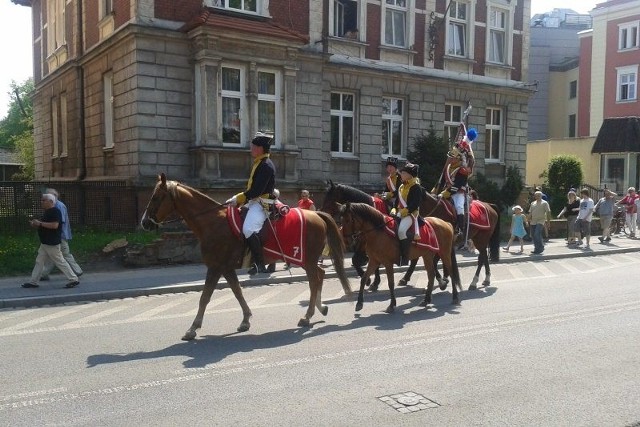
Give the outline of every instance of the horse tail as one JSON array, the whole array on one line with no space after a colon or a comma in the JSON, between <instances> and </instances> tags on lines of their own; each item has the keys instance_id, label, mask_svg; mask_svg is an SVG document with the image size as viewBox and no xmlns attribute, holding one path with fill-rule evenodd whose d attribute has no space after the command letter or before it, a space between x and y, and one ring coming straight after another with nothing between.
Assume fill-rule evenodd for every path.
<instances>
[{"instance_id":1,"label":"horse tail","mask_svg":"<svg viewBox=\"0 0 640 427\"><path fill-rule=\"evenodd\" d=\"M500 210L496 204L490 204L491 208L495 211L497 216L496 225L494 229L490 239L489 250L489 256L490 260L497 263L500 259Z\"/></svg>"},{"instance_id":2,"label":"horse tail","mask_svg":"<svg viewBox=\"0 0 640 427\"><path fill-rule=\"evenodd\" d=\"M459 269L456 256L456 249L454 244L452 244L451 253L451 261L452 271L450 272L452 281L452 286L457 286L458 290L462 291L461 279L460 276Z\"/></svg>"},{"instance_id":3,"label":"horse tail","mask_svg":"<svg viewBox=\"0 0 640 427\"><path fill-rule=\"evenodd\" d=\"M344 259L345 245L340 230L332 216L322 211L315 211L324 221L327 227L327 242L330 250L330 254L333 264L335 270L342 285L344 291L346 295L350 295L353 292L344 267Z\"/></svg>"}]
</instances>

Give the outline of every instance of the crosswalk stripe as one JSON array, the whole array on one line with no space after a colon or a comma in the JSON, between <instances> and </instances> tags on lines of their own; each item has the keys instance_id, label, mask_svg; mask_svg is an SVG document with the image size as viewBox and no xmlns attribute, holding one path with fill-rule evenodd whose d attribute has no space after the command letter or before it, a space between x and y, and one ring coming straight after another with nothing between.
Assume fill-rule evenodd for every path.
<instances>
[{"instance_id":1,"label":"crosswalk stripe","mask_svg":"<svg viewBox=\"0 0 640 427\"><path fill-rule=\"evenodd\" d=\"M72 308L68 307L65 307L61 310L46 316L44 316L24 322L6 328L2 328L6 331L11 331L24 329L39 324L52 320L67 316L93 307L93 304L84 304Z\"/></svg>"},{"instance_id":2,"label":"crosswalk stripe","mask_svg":"<svg viewBox=\"0 0 640 427\"><path fill-rule=\"evenodd\" d=\"M574 265L570 262L565 262L560 264L562 268L566 269L567 270L571 273L580 273L584 271Z\"/></svg>"},{"instance_id":3,"label":"crosswalk stripe","mask_svg":"<svg viewBox=\"0 0 640 427\"><path fill-rule=\"evenodd\" d=\"M78 324L78 325L91 323L97 320L123 310L130 307L124 306L118 306L112 308L101 311L92 315L86 316L82 318L68 323L68 325L74 325Z\"/></svg>"},{"instance_id":4,"label":"crosswalk stripe","mask_svg":"<svg viewBox=\"0 0 640 427\"><path fill-rule=\"evenodd\" d=\"M553 277L557 275L553 272L547 267L541 263L531 263L531 266L543 275L543 276L548 277Z\"/></svg>"},{"instance_id":5,"label":"crosswalk stripe","mask_svg":"<svg viewBox=\"0 0 640 427\"><path fill-rule=\"evenodd\" d=\"M515 266L508 266L507 271L516 279L520 279L525 277L525 275L521 270L521 269Z\"/></svg>"},{"instance_id":6,"label":"crosswalk stripe","mask_svg":"<svg viewBox=\"0 0 640 427\"><path fill-rule=\"evenodd\" d=\"M143 320L147 320L162 312L166 311L176 306L184 303L183 299L179 299L174 301L170 301L157 307L147 310L137 315L130 318L133 321Z\"/></svg>"},{"instance_id":7,"label":"crosswalk stripe","mask_svg":"<svg viewBox=\"0 0 640 427\"><path fill-rule=\"evenodd\" d=\"M259 306L264 303L268 300L274 297L279 294L283 291L283 287L282 286L278 286L255 298L247 302L252 306Z\"/></svg>"},{"instance_id":8,"label":"crosswalk stripe","mask_svg":"<svg viewBox=\"0 0 640 427\"><path fill-rule=\"evenodd\" d=\"M310 293L308 289L305 289L304 291L300 293L290 300L291 305L292 304L298 304L302 301L308 302L309 296Z\"/></svg>"}]
</instances>

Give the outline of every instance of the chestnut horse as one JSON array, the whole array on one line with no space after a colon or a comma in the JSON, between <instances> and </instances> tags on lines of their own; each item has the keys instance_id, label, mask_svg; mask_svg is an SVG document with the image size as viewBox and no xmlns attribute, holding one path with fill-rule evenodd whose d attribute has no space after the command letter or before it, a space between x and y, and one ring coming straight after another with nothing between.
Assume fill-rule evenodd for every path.
<instances>
[{"instance_id":1,"label":"chestnut horse","mask_svg":"<svg viewBox=\"0 0 640 427\"><path fill-rule=\"evenodd\" d=\"M244 241L233 233L227 219L227 206L219 203L197 190L175 181L167 181L164 173L158 177L158 181L141 220L142 227L147 230L162 223L174 212L180 215L199 240L203 260L207 268L205 283L200 299L198 312L191 326L182 338L184 340L193 340L202 326L204 313L221 276L225 278L242 309L243 319L237 330L242 333L250 328L251 311L244 298L235 269L240 263L245 251ZM305 316L298 321L298 326L308 326L316 308L325 316L329 308L321 302L321 293L325 271L316 264L327 242L329 246L332 261L345 293L350 296L351 289L344 267L344 244L339 228L331 216L323 212L301 210L305 223L306 233L303 237L306 260L302 266L307 274L310 290L309 305ZM266 263L284 259L265 252ZM292 259L286 259L291 263L298 263Z\"/></svg>"},{"instance_id":2,"label":"chestnut horse","mask_svg":"<svg viewBox=\"0 0 640 427\"><path fill-rule=\"evenodd\" d=\"M400 257L398 238L389 234L385 229L387 225L391 226L392 218L383 214L368 204L362 203L347 203L340 208L340 216L343 234L363 242L369 261L365 273L361 279L356 311L362 310L363 304L363 293L366 282L375 269L383 265L387 274L391 300L386 312L390 313L394 311L396 304L394 288L394 264ZM441 219L433 217L428 217L423 219L430 224L435 233L439 248L437 252L431 249L418 245L414 242L410 247L408 258L412 260L422 257L428 277L428 282L422 306L426 306L431 303L431 297L433 289L436 270L434 260L436 253L441 259L444 267L452 274L452 304L459 304L458 290L461 286L454 245L454 230L451 224Z\"/></svg>"}]
</instances>

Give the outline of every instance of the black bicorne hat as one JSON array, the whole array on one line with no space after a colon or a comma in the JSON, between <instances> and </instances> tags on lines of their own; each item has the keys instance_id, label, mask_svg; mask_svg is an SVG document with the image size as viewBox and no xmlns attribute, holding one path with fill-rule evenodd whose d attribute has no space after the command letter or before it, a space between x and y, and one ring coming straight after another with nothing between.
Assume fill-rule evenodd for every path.
<instances>
[{"instance_id":1,"label":"black bicorne hat","mask_svg":"<svg viewBox=\"0 0 640 427\"><path fill-rule=\"evenodd\" d=\"M404 167L399 171L404 172L406 172L415 177L418 175L418 165L417 165L410 163L406 163Z\"/></svg>"},{"instance_id":2,"label":"black bicorne hat","mask_svg":"<svg viewBox=\"0 0 640 427\"><path fill-rule=\"evenodd\" d=\"M396 167L397 169L398 163L398 158L396 157L390 157L392 156L388 157L386 161L386 165L390 165Z\"/></svg>"},{"instance_id":3,"label":"black bicorne hat","mask_svg":"<svg viewBox=\"0 0 640 427\"><path fill-rule=\"evenodd\" d=\"M264 148L269 149L272 144L274 139L272 135L266 134L258 131L252 140L251 143L255 145L260 146Z\"/></svg>"}]
</instances>

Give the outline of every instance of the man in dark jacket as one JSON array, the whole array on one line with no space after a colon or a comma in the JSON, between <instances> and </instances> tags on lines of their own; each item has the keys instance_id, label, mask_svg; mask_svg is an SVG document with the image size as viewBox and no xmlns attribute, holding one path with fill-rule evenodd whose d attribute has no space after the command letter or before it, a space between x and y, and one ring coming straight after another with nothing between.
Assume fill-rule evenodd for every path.
<instances>
[{"instance_id":1,"label":"man in dark jacket","mask_svg":"<svg viewBox=\"0 0 640 427\"><path fill-rule=\"evenodd\" d=\"M56 198L50 194L41 194L41 204L44 210L43 216L39 219L34 219L29 222L32 227L37 228L40 241L41 242L35 264L32 273L30 281L23 284L22 287L27 288L37 288L46 262L49 260L54 263L69 281L65 287L72 288L79 284L78 277L73 271L68 263L64 258L60 248L62 229L61 231L62 216L61 211L55 207Z\"/></svg>"},{"instance_id":2,"label":"man in dark jacket","mask_svg":"<svg viewBox=\"0 0 640 427\"><path fill-rule=\"evenodd\" d=\"M254 265L248 270L249 276L258 273L269 273L264 263L263 249L259 234L266 219L268 207L276 201L272 194L275 186L275 167L270 157L270 146L273 141L273 136L258 132L251 142L251 155L254 159L246 190L235 195L225 203L233 205L247 205L248 211L243 224L243 233L253 257Z\"/></svg>"}]
</instances>

